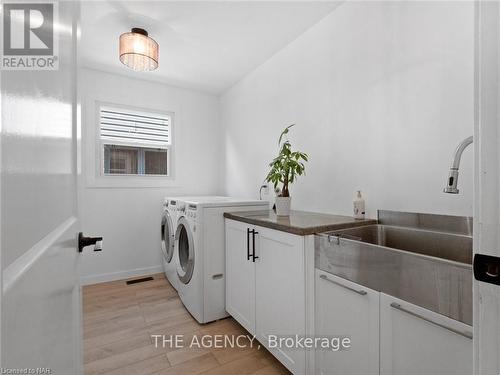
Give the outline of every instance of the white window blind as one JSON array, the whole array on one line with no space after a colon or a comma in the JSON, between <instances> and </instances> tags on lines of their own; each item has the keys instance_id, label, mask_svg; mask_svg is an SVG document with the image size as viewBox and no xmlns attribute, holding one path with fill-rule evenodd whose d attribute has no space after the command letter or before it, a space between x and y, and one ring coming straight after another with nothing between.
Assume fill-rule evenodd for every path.
<instances>
[{"instance_id":1,"label":"white window blind","mask_svg":"<svg viewBox=\"0 0 500 375\"><path fill-rule=\"evenodd\" d=\"M171 116L164 114L152 113L120 108L106 107L100 107L100 133L102 142L105 144L142 146L154 148L160 148L167 149L171 144Z\"/></svg>"}]
</instances>

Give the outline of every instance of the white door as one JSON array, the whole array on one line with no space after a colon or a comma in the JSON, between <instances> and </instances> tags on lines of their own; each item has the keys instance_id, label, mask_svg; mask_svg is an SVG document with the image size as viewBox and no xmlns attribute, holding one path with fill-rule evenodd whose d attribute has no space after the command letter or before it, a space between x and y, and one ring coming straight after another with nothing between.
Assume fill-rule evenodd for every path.
<instances>
[{"instance_id":1,"label":"white door","mask_svg":"<svg viewBox=\"0 0 500 375\"><path fill-rule=\"evenodd\" d=\"M477 114L474 138L475 152L474 233L474 252L477 253L500 257L500 154L500 95L499 91L500 81L500 4L495 1L479 1L476 5L477 38L476 73L477 80L476 103ZM485 282L474 280L474 375L496 375L500 373L500 286ZM489 274L498 274L499 268L492 265Z\"/></svg>"},{"instance_id":2,"label":"white door","mask_svg":"<svg viewBox=\"0 0 500 375\"><path fill-rule=\"evenodd\" d=\"M350 337L351 347L347 350L336 351L316 348L315 357L316 375L379 375L379 297L380 293L317 269L315 283L316 308L315 313L315 336L320 337Z\"/></svg>"},{"instance_id":3,"label":"white door","mask_svg":"<svg viewBox=\"0 0 500 375\"><path fill-rule=\"evenodd\" d=\"M446 375L471 375L473 371L472 358L472 330L470 326L418 306L381 293L380 298L380 375L421 375L425 374Z\"/></svg>"},{"instance_id":4,"label":"white door","mask_svg":"<svg viewBox=\"0 0 500 375\"><path fill-rule=\"evenodd\" d=\"M304 336L306 332L305 321L305 270L304 237L262 227L254 227L257 232L256 253L256 298L256 337L263 344L294 374L305 374L305 350L292 348L285 345L277 346L275 339L269 340L270 336L277 338L294 337L294 335Z\"/></svg>"},{"instance_id":5,"label":"white door","mask_svg":"<svg viewBox=\"0 0 500 375\"><path fill-rule=\"evenodd\" d=\"M59 2L59 18L55 26L59 45L59 69L55 71L2 71L1 82L2 129L1 160L2 164L1 195L2 296L1 303L2 322L1 331L1 367L11 369L50 368L53 375L81 374L80 324L81 318L78 266L80 255L77 251L77 235L79 228L77 209L77 150L78 144L76 78L76 31L79 8L78 2Z\"/></svg>"},{"instance_id":6,"label":"white door","mask_svg":"<svg viewBox=\"0 0 500 375\"><path fill-rule=\"evenodd\" d=\"M250 256L253 250L253 238L250 232L253 227L241 222L226 219L225 229L226 233L226 310L231 315L251 334L255 334L255 264Z\"/></svg>"}]
</instances>

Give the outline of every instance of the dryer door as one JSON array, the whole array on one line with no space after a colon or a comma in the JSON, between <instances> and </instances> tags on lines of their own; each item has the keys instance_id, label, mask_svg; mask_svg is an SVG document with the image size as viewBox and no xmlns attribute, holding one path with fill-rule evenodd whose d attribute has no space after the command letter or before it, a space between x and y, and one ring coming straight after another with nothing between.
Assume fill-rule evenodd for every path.
<instances>
[{"instance_id":1,"label":"dryer door","mask_svg":"<svg viewBox=\"0 0 500 375\"><path fill-rule=\"evenodd\" d=\"M178 277L183 284L188 284L192 277L195 265L195 252L193 234L190 226L185 217L181 217L178 222L175 238L175 242L178 259L177 270Z\"/></svg>"},{"instance_id":2,"label":"dryer door","mask_svg":"<svg viewBox=\"0 0 500 375\"><path fill-rule=\"evenodd\" d=\"M169 263L173 260L174 247L174 237L173 226L171 216L168 211L164 211L161 222L161 246L164 257L166 262Z\"/></svg>"}]
</instances>

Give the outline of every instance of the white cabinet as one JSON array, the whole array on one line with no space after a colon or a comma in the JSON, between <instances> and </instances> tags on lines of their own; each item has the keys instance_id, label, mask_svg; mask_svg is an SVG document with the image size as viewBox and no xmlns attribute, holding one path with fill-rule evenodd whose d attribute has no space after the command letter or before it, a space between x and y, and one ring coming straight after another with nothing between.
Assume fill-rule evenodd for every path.
<instances>
[{"instance_id":1,"label":"white cabinet","mask_svg":"<svg viewBox=\"0 0 500 375\"><path fill-rule=\"evenodd\" d=\"M254 228L246 224L231 220L226 220L225 230L226 236L226 310L231 315L251 334L255 336L255 267L253 262L249 260L248 256L250 249L250 235L249 231Z\"/></svg>"},{"instance_id":2,"label":"white cabinet","mask_svg":"<svg viewBox=\"0 0 500 375\"><path fill-rule=\"evenodd\" d=\"M426 309L367 288L326 272L316 270L315 287L315 337L348 335L351 339L351 348L345 351L333 352L315 349L315 374L323 375L471 375L473 350L472 339L472 327Z\"/></svg>"},{"instance_id":3,"label":"white cabinet","mask_svg":"<svg viewBox=\"0 0 500 375\"><path fill-rule=\"evenodd\" d=\"M350 337L351 347L346 350L337 351L317 349L315 353L316 374L321 375L379 375L379 299L380 293L325 272L316 269L316 288L315 302L316 306L315 325L315 337Z\"/></svg>"},{"instance_id":4,"label":"white cabinet","mask_svg":"<svg viewBox=\"0 0 500 375\"><path fill-rule=\"evenodd\" d=\"M267 345L270 334L273 339L281 337L291 337L295 335L304 336L306 319L305 314L305 281L304 258L304 237L261 227L256 227L258 232L258 243L256 247L257 258L256 263L256 337L262 343L291 371L296 374L303 374L305 370L305 351L293 348L288 348L284 346L272 348Z\"/></svg>"},{"instance_id":5,"label":"white cabinet","mask_svg":"<svg viewBox=\"0 0 500 375\"><path fill-rule=\"evenodd\" d=\"M304 237L283 232L226 219L226 309L243 327L256 336L259 341L294 374L305 374L306 358L306 351L284 347L274 347L274 335L277 339L306 334L306 310Z\"/></svg>"},{"instance_id":6,"label":"white cabinet","mask_svg":"<svg viewBox=\"0 0 500 375\"><path fill-rule=\"evenodd\" d=\"M420 375L424 374L455 375L471 375L473 371L473 351L472 338L466 337L472 333L472 327L420 307L382 293L380 301L380 320L381 328L380 345L381 375Z\"/></svg>"}]
</instances>

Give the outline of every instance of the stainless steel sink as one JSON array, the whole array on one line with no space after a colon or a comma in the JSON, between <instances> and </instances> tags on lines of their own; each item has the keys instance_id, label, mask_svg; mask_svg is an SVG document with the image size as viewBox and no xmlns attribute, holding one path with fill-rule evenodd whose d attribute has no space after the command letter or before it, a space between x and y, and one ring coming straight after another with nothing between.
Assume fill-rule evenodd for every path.
<instances>
[{"instance_id":1,"label":"stainless steel sink","mask_svg":"<svg viewBox=\"0 0 500 375\"><path fill-rule=\"evenodd\" d=\"M329 233L330 236L356 240L376 245L410 252L468 264L472 264L472 236L462 235L403 227L392 226L377 224L337 231Z\"/></svg>"},{"instance_id":2,"label":"stainless steel sink","mask_svg":"<svg viewBox=\"0 0 500 375\"><path fill-rule=\"evenodd\" d=\"M472 326L472 219L438 215L401 213L379 211L379 224L322 233L315 236L315 264L317 268L373 289L415 304L452 318Z\"/></svg>"}]
</instances>

